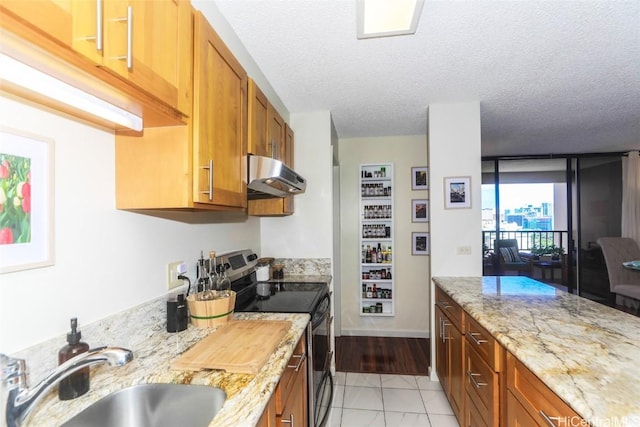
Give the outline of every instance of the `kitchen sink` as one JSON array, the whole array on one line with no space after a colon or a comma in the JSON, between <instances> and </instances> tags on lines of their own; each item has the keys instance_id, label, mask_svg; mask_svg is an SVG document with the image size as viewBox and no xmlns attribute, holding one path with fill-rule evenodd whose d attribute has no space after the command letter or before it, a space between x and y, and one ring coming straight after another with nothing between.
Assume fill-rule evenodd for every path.
<instances>
[{"instance_id":1,"label":"kitchen sink","mask_svg":"<svg viewBox=\"0 0 640 427\"><path fill-rule=\"evenodd\" d=\"M188 426L193 427L208 426L226 400L226 393L220 388L198 385L172 384L140 384L114 392L99 400L63 424L62 427L134 427L165 427Z\"/></svg>"}]
</instances>

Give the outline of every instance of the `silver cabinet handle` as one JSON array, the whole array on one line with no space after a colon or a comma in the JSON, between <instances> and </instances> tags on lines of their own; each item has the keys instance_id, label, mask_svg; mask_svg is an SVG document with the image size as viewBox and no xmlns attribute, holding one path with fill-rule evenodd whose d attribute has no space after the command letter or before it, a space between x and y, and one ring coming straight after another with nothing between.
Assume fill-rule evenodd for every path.
<instances>
[{"instance_id":1,"label":"silver cabinet handle","mask_svg":"<svg viewBox=\"0 0 640 427\"><path fill-rule=\"evenodd\" d=\"M211 202L213 198L213 160L209 160L208 165L206 166L201 166L202 169L204 169L208 170L208 190L203 191L199 192L203 194L208 194L208 198Z\"/></svg>"},{"instance_id":2,"label":"silver cabinet handle","mask_svg":"<svg viewBox=\"0 0 640 427\"><path fill-rule=\"evenodd\" d=\"M551 417L546 415L542 409L540 409L539 412L540 415L548 426L553 427L557 427L557 423L554 423L554 420L558 421L559 419L560 421L560 417Z\"/></svg>"},{"instance_id":3,"label":"silver cabinet handle","mask_svg":"<svg viewBox=\"0 0 640 427\"><path fill-rule=\"evenodd\" d=\"M297 365L288 365L287 368L291 368L295 370L295 372L298 372L300 368L306 359L306 353L301 353L303 354L297 355L293 354L291 358L299 358Z\"/></svg>"},{"instance_id":4,"label":"silver cabinet handle","mask_svg":"<svg viewBox=\"0 0 640 427\"><path fill-rule=\"evenodd\" d=\"M443 330L442 338L442 342L444 342L447 340L451 339L451 337L448 337L446 334L446 328L447 326L451 326L452 324L443 319L442 322L442 332Z\"/></svg>"},{"instance_id":5,"label":"silver cabinet handle","mask_svg":"<svg viewBox=\"0 0 640 427\"><path fill-rule=\"evenodd\" d=\"M285 424L289 424L292 427L294 426L294 417L293 413L291 413L288 420L283 418L282 420L281 418L281 423Z\"/></svg>"},{"instance_id":6,"label":"silver cabinet handle","mask_svg":"<svg viewBox=\"0 0 640 427\"><path fill-rule=\"evenodd\" d=\"M481 336L481 334L477 332L469 332L468 335L475 344L480 345L489 341L487 340L475 338L478 336Z\"/></svg>"},{"instance_id":7,"label":"silver cabinet handle","mask_svg":"<svg viewBox=\"0 0 640 427\"><path fill-rule=\"evenodd\" d=\"M88 36L80 37L81 40L96 40L96 50L100 53L103 49L103 21L102 4L102 0L96 0L96 36Z\"/></svg>"},{"instance_id":8,"label":"silver cabinet handle","mask_svg":"<svg viewBox=\"0 0 640 427\"><path fill-rule=\"evenodd\" d=\"M475 377L478 377L482 375L478 373L473 373L469 371L466 371L467 375L470 379L476 389L478 389L483 386L487 386L488 384L484 382L478 382Z\"/></svg>"},{"instance_id":9,"label":"silver cabinet handle","mask_svg":"<svg viewBox=\"0 0 640 427\"><path fill-rule=\"evenodd\" d=\"M453 306L443 301L440 301L436 303L444 310L447 310Z\"/></svg>"},{"instance_id":10,"label":"silver cabinet handle","mask_svg":"<svg viewBox=\"0 0 640 427\"><path fill-rule=\"evenodd\" d=\"M127 22L127 48L126 55L117 57L114 59L126 60L127 69L132 70L132 25L133 17L132 6L127 6L127 17L123 18L117 18L112 21L117 22Z\"/></svg>"}]
</instances>

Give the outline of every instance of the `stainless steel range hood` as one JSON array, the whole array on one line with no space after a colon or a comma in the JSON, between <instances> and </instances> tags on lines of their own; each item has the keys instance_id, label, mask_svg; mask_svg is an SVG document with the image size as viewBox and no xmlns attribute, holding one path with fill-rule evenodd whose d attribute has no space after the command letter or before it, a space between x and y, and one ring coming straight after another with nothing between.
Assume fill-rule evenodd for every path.
<instances>
[{"instance_id":1,"label":"stainless steel range hood","mask_svg":"<svg viewBox=\"0 0 640 427\"><path fill-rule=\"evenodd\" d=\"M304 193L306 186L306 180L281 162L272 158L262 156L248 155L248 198L251 199L282 197Z\"/></svg>"}]
</instances>

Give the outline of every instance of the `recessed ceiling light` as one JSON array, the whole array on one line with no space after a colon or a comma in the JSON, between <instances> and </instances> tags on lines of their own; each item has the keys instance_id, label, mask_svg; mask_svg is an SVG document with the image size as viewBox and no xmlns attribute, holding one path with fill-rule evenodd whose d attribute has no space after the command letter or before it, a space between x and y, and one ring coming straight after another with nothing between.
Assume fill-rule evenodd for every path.
<instances>
[{"instance_id":1,"label":"recessed ceiling light","mask_svg":"<svg viewBox=\"0 0 640 427\"><path fill-rule=\"evenodd\" d=\"M357 38L359 39L414 34L416 30L424 0L356 0L357 26Z\"/></svg>"}]
</instances>

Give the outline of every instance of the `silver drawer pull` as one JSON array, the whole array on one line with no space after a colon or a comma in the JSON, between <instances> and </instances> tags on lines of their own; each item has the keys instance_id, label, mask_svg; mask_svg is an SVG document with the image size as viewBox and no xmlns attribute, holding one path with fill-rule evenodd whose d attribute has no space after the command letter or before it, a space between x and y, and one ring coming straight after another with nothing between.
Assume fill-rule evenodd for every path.
<instances>
[{"instance_id":1,"label":"silver drawer pull","mask_svg":"<svg viewBox=\"0 0 640 427\"><path fill-rule=\"evenodd\" d=\"M481 333L475 332L469 332L468 335L474 342L475 344L480 345L488 342L488 340L480 339L476 338L476 336L482 336Z\"/></svg>"},{"instance_id":2,"label":"silver drawer pull","mask_svg":"<svg viewBox=\"0 0 640 427\"><path fill-rule=\"evenodd\" d=\"M478 373L473 373L469 371L467 371L467 375L473 384L476 389L478 389L483 386L487 386L488 384L484 382L479 382L474 378L482 375Z\"/></svg>"},{"instance_id":3,"label":"silver drawer pull","mask_svg":"<svg viewBox=\"0 0 640 427\"><path fill-rule=\"evenodd\" d=\"M294 358L299 358L297 365L288 365L287 368L290 368L295 369L295 372L298 372L300 368L306 359L306 353L302 353L301 355L295 355L295 354L291 356L292 360Z\"/></svg>"},{"instance_id":4,"label":"silver drawer pull","mask_svg":"<svg viewBox=\"0 0 640 427\"><path fill-rule=\"evenodd\" d=\"M443 301L440 301L437 303L442 309L447 310L453 306L449 304L448 303Z\"/></svg>"},{"instance_id":5,"label":"silver drawer pull","mask_svg":"<svg viewBox=\"0 0 640 427\"><path fill-rule=\"evenodd\" d=\"M285 424L289 424L292 427L294 426L294 417L293 413L291 413L288 420L283 418L281 419L281 423Z\"/></svg>"},{"instance_id":6,"label":"silver drawer pull","mask_svg":"<svg viewBox=\"0 0 640 427\"><path fill-rule=\"evenodd\" d=\"M553 427L557 427L558 423L553 421L555 420L559 422L561 418L559 417L551 417L546 415L542 409L540 409L539 412L540 415L547 424L548 426Z\"/></svg>"}]
</instances>

